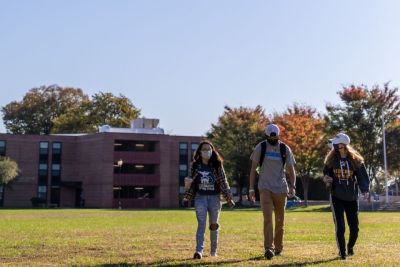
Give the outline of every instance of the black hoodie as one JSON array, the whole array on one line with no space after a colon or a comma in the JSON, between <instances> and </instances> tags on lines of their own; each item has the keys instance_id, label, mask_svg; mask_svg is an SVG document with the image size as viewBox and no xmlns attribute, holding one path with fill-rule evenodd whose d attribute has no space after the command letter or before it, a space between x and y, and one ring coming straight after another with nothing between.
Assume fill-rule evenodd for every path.
<instances>
[{"instance_id":1,"label":"black hoodie","mask_svg":"<svg viewBox=\"0 0 400 267\"><path fill-rule=\"evenodd\" d=\"M333 178L332 189L331 190L332 195L340 199L347 201L353 201L358 199L358 189L360 189L362 193L369 192L369 179L364 163L361 163L359 167L354 166L348 158L341 158L335 157L333 160L332 167L330 168L326 165L324 166L323 173Z\"/></svg>"}]
</instances>

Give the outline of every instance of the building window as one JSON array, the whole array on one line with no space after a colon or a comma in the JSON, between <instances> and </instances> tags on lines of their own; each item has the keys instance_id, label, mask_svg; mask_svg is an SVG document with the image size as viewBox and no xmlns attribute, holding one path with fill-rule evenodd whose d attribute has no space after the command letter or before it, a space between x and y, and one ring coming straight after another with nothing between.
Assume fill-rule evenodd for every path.
<instances>
[{"instance_id":1,"label":"building window","mask_svg":"<svg viewBox=\"0 0 400 267\"><path fill-rule=\"evenodd\" d=\"M193 160L193 157L195 153L195 152L197 149L199 145L198 143L192 143L191 146L191 157Z\"/></svg>"},{"instance_id":2,"label":"building window","mask_svg":"<svg viewBox=\"0 0 400 267\"><path fill-rule=\"evenodd\" d=\"M60 176L61 165L59 164L52 164L52 176Z\"/></svg>"},{"instance_id":3,"label":"building window","mask_svg":"<svg viewBox=\"0 0 400 267\"><path fill-rule=\"evenodd\" d=\"M40 163L42 164L39 164L39 177L47 177L48 173L48 165L44 163Z\"/></svg>"},{"instance_id":4,"label":"building window","mask_svg":"<svg viewBox=\"0 0 400 267\"><path fill-rule=\"evenodd\" d=\"M187 163L188 161L188 144L186 143L180 143L179 146L179 163Z\"/></svg>"},{"instance_id":5,"label":"building window","mask_svg":"<svg viewBox=\"0 0 400 267\"><path fill-rule=\"evenodd\" d=\"M0 207L4 206L3 205L4 191L4 184L0 184Z\"/></svg>"},{"instance_id":6,"label":"building window","mask_svg":"<svg viewBox=\"0 0 400 267\"><path fill-rule=\"evenodd\" d=\"M157 166L153 164L141 164L129 163L125 163L120 167L117 166L119 165L114 164L114 174L121 174L119 173L126 174L155 174L156 172Z\"/></svg>"},{"instance_id":7,"label":"building window","mask_svg":"<svg viewBox=\"0 0 400 267\"><path fill-rule=\"evenodd\" d=\"M0 140L0 156L5 156L6 154L6 141L2 140Z\"/></svg>"},{"instance_id":8,"label":"building window","mask_svg":"<svg viewBox=\"0 0 400 267\"><path fill-rule=\"evenodd\" d=\"M114 190L114 199L119 199L117 198L126 199L151 199L155 198L156 187L136 186L122 186L121 185L120 190ZM118 185L113 187L118 188Z\"/></svg>"},{"instance_id":9,"label":"building window","mask_svg":"<svg viewBox=\"0 0 400 267\"><path fill-rule=\"evenodd\" d=\"M61 143L59 142L53 142L52 145L52 162L55 163L61 163Z\"/></svg>"},{"instance_id":10,"label":"building window","mask_svg":"<svg viewBox=\"0 0 400 267\"><path fill-rule=\"evenodd\" d=\"M187 175L188 177L188 165L186 164L180 164L179 167L179 185L182 186L184 185L184 179Z\"/></svg>"},{"instance_id":11,"label":"building window","mask_svg":"<svg viewBox=\"0 0 400 267\"><path fill-rule=\"evenodd\" d=\"M115 140L114 145L114 151L119 151L140 152L152 152L156 151L156 147L158 142L154 141L142 141L122 140Z\"/></svg>"},{"instance_id":12,"label":"building window","mask_svg":"<svg viewBox=\"0 0 400 267\"><path fill-rule=\"evenodd\" d=\"M40 163L47 163L48 161L48 149L49 151L48 144L49 146L48 142L40 142L39 149L39 159Z\"/></svg>"},{"instance_id":13,"label":"building window","mask_svg":"<svg viewBox=\"0 0 400 267\"><path fill-rule=\"evenodd\" d=\"M45 199L47 199L47 186L45 186L39 185L38 188L38 198Z\"/></svg>"}]
</instances>

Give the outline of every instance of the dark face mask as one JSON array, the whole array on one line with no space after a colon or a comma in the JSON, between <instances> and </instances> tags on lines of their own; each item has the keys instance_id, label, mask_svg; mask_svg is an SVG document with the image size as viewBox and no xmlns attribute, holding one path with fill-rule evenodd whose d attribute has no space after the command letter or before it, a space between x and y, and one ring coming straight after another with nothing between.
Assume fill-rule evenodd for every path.
<instances>
[{"instance_id":1,"label":"dark face mask","mask_svg":"<svg viewBox=\"0 0 400 267\"><path fill-rule=\"evenodd\" d=\"M267 141L269 144L274 146L278 144L278 139L271 139L267 138Z\"/></svg>"}]
</instances>

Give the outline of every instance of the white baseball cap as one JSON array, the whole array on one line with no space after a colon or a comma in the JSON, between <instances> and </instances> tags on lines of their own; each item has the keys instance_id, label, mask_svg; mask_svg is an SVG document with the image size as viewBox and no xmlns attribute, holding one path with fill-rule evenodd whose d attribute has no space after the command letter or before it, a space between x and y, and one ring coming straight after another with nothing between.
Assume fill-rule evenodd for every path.
<instances>
[{"instance_id":1,"label":"white baseball cap","mask_svg":"<svg viewBox=\"0 0 400 267\"><path fill-rule=\"evenodd\" d=\"M279 136L280 131L278 126L275 124L268 124L265 129L265 132L267 136L271 136L272 133L275 133L275 136Z\"/></svg>"},{"instance_id":2,"label":"white baseball cap","mask_svg":"<svg viewBox=\"0 0 400 267\"><path fill-rule=\"evenodd\" d=\"M333 145L342 144L349 145L350 143L350 139L348 135L344 133L339 133L332 139L332 143Z\"/></svg>"}]
</instances>

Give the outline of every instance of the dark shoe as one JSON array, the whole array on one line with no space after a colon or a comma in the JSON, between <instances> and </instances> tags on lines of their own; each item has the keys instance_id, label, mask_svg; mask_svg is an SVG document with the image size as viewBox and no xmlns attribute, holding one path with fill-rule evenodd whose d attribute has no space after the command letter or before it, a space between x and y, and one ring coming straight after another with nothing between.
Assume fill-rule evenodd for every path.
<instances>
[{"instance_id":1,"label":"dark shoe","mask_svg":"<svg viewBox=\"0 0 400 267\"><path fill-rule=\"evenodd\" d=\"M265 251L264 257L268 259L269 260L271 260L274 256L275 255L273 251L274 250L268 249Z\"/></svg>"},{"instance_id":2,"label":"dark shoe","mask_svg":"<svg viewBox=\"0 0 400 267\"><path fill-rule=\"evenodd\" d=\"M198 252L195 252L193 256L193 259L201 259L202 258L202 254Z\"/></svg>"},{"instance_id":3,"label":"dark shoe","mask_svg":"<svg viewBox=\"0 0 400 267\"><path fill-rule=\"evenodd\" d=\"M339 256L341 260L346 260L346 254L344 253L339 253Z\"/></svg>"},{"instance_id":4,"label":"dark shoe","mask_svg":"<svg viewBox=\"0 0 400 267\"><path fill-rule=\"evenodd\" d=\"M355 255L354 254L353 248L348 248L347 253L348 257L349 256Z\"/></svg>"},{"instance_id":5,"label":"dark shoe","mask_svg":"<svg viewBox=\"0 0 400 267\"><path fill-rule=\"evenodd\" d=\"M275 251L274 254L276 256L280 256L282 251Z\"/></svg>"}]
</instances>

